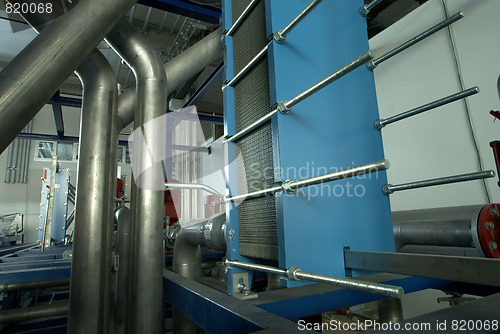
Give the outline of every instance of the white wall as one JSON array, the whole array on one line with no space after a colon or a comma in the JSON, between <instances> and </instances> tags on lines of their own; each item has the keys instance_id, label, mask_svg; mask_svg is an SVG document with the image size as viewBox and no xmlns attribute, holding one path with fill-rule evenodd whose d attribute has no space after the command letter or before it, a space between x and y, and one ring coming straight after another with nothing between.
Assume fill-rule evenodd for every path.
<instances>
[{"instance_id":1,"label":"white wall","mask_svg":"<svg viewBox=\"0 0 500 334\"><path fill-rule=\"evenodd\" d=\"M464 101L458 101L417 116L389 125L382 130L385 153L392 165L388 173L389 183L395 184L478 171L479 167L476 151L467 120ZM451 26L456 45L465 88L480 86L480 93L468 98L472 123L475 129L481 158L484 163L484 169L496 169L489 142L500 138L500 122L493 123L493 117L488 114L491 109L500 109L496 85L500 70L498 59L500 52L500 42L497 36L500 31L500 22L496 16L500 11L500 0L454 0L446 2L450 16L462 10L466 16ZM460 91L458 76L447 30L443 30L382 64L374 71L380 115L385 118ZM488 203L481 180L398 192L390 195L392 210L400 210ZM409 15L370 40L370 46L375 52L376 57L445 19L445 11L441 0L430 0ZM440 291L426 290L404 296L402 300L405 319L449 306L446 302L437 304L437 298L446 296ZM496 177L486 181L493 202L500 202L500 193Z\"/></svg>"},{"instance_id":2,"label":"white wall","mask_svg":"<svg viewBox=\"0 0 500 334\"><path fill-rule=\"evenodd\" d=\"M31 140L31 149L27 184L7 184L3 182L3 178L0 182L0 216L9 213L19 212L25 215L25 242L37 242L37 236L40 210L41 182L42 171L44 167L50 168L50 161L35 161L34 159L37 142ZM34 118L32 132L35 133L56 135L57 134L51 105L46 105L42 109ZM80 126L80 108L63 107L63 114L65 130L65 135L70 136L79 136ZM71 183L76 186L77 182L77 163L60 161L61 167L66 169L69 168L71 175ZM0 156L0 175L4 176L7 164L8 148ZM131 173L129 165L122 165L122 174L127 175L128 184L130 184ZM130 199L130 187L126 187L126 194ZM128 136L122 136L121 140L126 140Z\"/></svg>"},{"instance_id":3,"label":"white wall","mask_svg":"<svg viewBox=\"0 0 500 334\"><path fill-rule=\"evenodd\" d=\"M382 131L386 157L391 161L391 167L388 173L389 183L395 184L478 171L479 167L476 153L466 115L465 102L459 101L387 126ZM458 50L458 55L466 88L480 86L481 92L469 98L471 118L478 140L480 153L485 169L495 169L492 151L488 142L500 138L500 122L493 123L493 117L489 115L490 109L498 109L499 101L496 89L496 81L500 71L498 60L500 45L497 36L500 24L496 16L500 11L500 2L493 0L447 0L450 16L462 10L466 16L451 26ZM375 71L375 76L380 115L385 118L460 91L458 78L447 29L443 30L380 65ZM487 203L481 180L462 183L398 192L391 195L392 210L398 210ZM370 40L370 46L375 52L376 57L445 19L443 4L440 0L431 0L407 16ZM500 201L500 192L496 183L498 179L494 178L487 181L491 197L494 202Z\"/></svg>"}]
</instances>

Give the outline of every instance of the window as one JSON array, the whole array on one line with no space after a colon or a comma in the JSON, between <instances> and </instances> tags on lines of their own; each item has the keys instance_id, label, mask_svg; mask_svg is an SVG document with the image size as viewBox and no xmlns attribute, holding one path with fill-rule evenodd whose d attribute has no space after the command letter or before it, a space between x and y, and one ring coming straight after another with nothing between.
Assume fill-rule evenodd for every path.
<instances>
[{"instance_id":1,"label":"window","mask_svg":"<svg viewBox=\"0 0 500 334\"><path fill-rule=\"evenodd\" d=\"M57 156L59 161L73 161L74 157L73 155L74 145L75 144L71 143L58 142L57 145Z\"/></svg>"},{"instance_id":2,"label":"window","mask_svg":"<svg viewBox=\"0 0 500 334\"><path fill-rule=\"evenodd\" d=\"M117 152L117 160L118 164L129 164L131 163L130 158L129 150L128 146L119 146Z\"/></svg>"},{"instance_id":3,"label":"window","mask_svg":"<svg viewBox=\"0 0 500 334\"><path fill-rule=\"evenodd\" d=\"M78 149L79 147L77 143L60 142L52 141L38 141L38 146L35 152L35 160L40 161L50 161L53 156L57 155L58 161L69 161L69 162L78 160Z\"/></svg>"},{"instance_id":4,"label":"window","mask_svg":"<svg viewBox=\"0 0 500 334\"><path fill-rule=\"evenodd\" d=\"M49 141L38 141L38 147L35 158L38 160L51 160L52 158L55 154L55 142Z\"/></svg>"}]
</instances>

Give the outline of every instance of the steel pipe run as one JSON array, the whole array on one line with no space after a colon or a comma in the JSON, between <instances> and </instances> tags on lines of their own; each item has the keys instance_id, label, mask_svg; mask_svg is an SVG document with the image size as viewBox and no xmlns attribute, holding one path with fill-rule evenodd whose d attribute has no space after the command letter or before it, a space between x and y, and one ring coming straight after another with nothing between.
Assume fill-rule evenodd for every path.
<instances>
[{"instance_id":1,"label":"steel pipe run","mask_svg":"<svg viewBox=\"0 0 500 334\"><path fill-rule=\"evenodd\" d=\"M287 193L292 193L298 189L309 186L353 177L380 171L387 170L390 166L388 159L375 162L338 171L298 181L288 180L283 181L281 185L276 186L266 189L249 193L225 198L223 202L236 202L248 199L270 195L279 191L284 191Z\"/></svg>"},{"instance_id":2,"label":"steel pipe run","mask_svg":"<svg viewBox=\"0 0 500 334\"><path fill-rule=\"evenodd\" d=\"M70 278L59 278L61 279L56 279L36 281L21 282L11 283L6 283L0 284L0 293L6 293L14 291L25 290L43 289L48 288L69 286L70 282Z\"/></svg>"},{"instance_id":3,"label":"steel pipe run","mask_svg":"<svg viewBox=\"0 0 500 334\"><path fill-rule=\"evenodd\" d=\"M22 308L0 311L0 323L20 322L24 322L42 318L46 318L66 315L68 312L68 302L57 302L47 305L42 305L34 306L26 308Z\"/></svg>"},{"instance_id":4,"label":"steel pipe run","mask_svg":"<svg viewBox=\"0 0 500 334\"><path fill-rule=\"evenodd\" d=\"M400 211L392 212L394 234L397 252L414 252L447 255L463 256L465 254L471 254L475 256L483 256L496 258L500 257L500 253L493 243L500 242L500 204L493 204L489 205L479 205Z\"/></svg>"},{"instance_id":5,"label":"steel pipe run","mask_svg":"<svg viewBox=\"0 0 500 334\"><path fill-rule=\"evenodd\" d=\"M275 40L279 43L283 43L288 35L306 16L324 0L314 0L309 3L307 7L303 10L284 28L279 30L273 34L274 41Z\"/></svg>"},{"instance_id":6,"label":"steel pipe run","mask_svg":"<svg viewBox=\"0 0 500 334\"><path fill-rule=\"evenodd\" d=\"M434 101L424 105L385 119L379 119L375 120L374 124L376 129L380 130L387 125L410 117L421 113L450 103L467 97L475 94L479 93L479 89L477 86L458 93L450 95L441 99Z\"/></svg>"},{"instance_id":7,"label":"steel pipe run","mask_svg":"<svg viewBox=\"0 0 500 334\"><path fill-rule=\"evenodd\" d=\"M3 136L0 140L0 153L4 151L15 138L54 94L63 82L82 62L92 50L136 1L132 0L88 0L77 2L72 9L54 20L0 72L0 132Z\"/></svg>"},{"instance_id":8,"label":"steel pipe run","mask_svg":"<svg viewBox=\"0 0 500 334\"><path fill-rule=\"evenodd\" d=\"M455 183L481 179L490 178L495 176L495 172L492 170L487 171L477 172L446 177L426 180L406 183L397 185L387 184L383 185L382 188L384 194L388 195L398 191L420 188L439 185Z\"/></svg>"},{"instance_id":9,"label":"steel pipe run","mask_svg":"<svg viewBox=\"0 0 500 334\"><path fill-rule=\"evenodd\" d=\"M456 14L432 27L424 32L409 40L395 48L383 55L377 58L370 61L366 66L371 70L373 70L380 64L396 55L412 46L451 24L464 17L464 13L460 12Z\"/></svg>"},{"instance_id":10,"label":"steel pipe run","mask_svg":"<svg viewBox=\"0 0 500 334\"><path fill-rule=\"evenodd\" d=\"M275 274L289 278L291 280L305 280L333 286L341 287L361 291L388 296L392 297L401 298L404 293L404 291L402 287L388 285L386 284L369 282L351 278L342 278L324 275L305 272L294 266L291 267L287 270L264 265L261 265L249 263L244 263L237 261L226 260L226 264L229 266L243 269L252 270Z\"/></svg>"},{"instance_id":11,"label":"steel pipe run","mask_svg":"<svg viewBox=\"0 0 500 334\"><path fill-rule=\"evenodd\" d=\"M132 290L133 264L133 251L131 235L133 235L131 228L130 210L125 207L116 210L115 217L118 227L118 233L116 245L116 253L118 254L120 267L116 274L116 289L114 315L114 333L119 334L125 334L130 326L131 310L130 306L132 302L132 296L128 292Z\"/></svg>"},{"instance_id":12,"label":"steel pipe run","mask_svg":"<svg viewBox=\"0 0 500 334\"><path fill-rule=\"evenodd\" d=\"M156 190L159 184L164 184L164 172L160 163L156 163L149 167L145 165L147 161L151 161L150 152L158 152L164 146L165 134L161 132L161 127L149 127L148 132L143 132L144 148L139 145L134 150L134 161L136 169L144 172L139 175L134 175L133 191L135 195L135 201L132 213L136 242L134 248L134 272L132 293L134 302L132 316L132 333L162 333L164 324L162 288L163 250L163 237L162 232L164 191ZM167 103L167 78L162 64L155 49L125 20L121 20L107 37L107 41L133 69L136 76L136 97L134 109L135 128L143 129L145 124L165 114Z\"/></svg>"},{"instance_id":13,"label":"steel pipe run","mask_svg":"<svg viewBox=\"0 0 500 334\"><path fill-rule=\"evenodd\" d=\"M223 56L223 48L221 40L221 27L184 51L180 54L163 65L167 78L169 91L173 92L190 79L197 75L207 67ZM118 113L122 124L121 128L128 126L134 119L135 91L135 87L131 87L119 96L118 101ZM167 104L160 108L163 114L167 109Z\"/></svg>"},{"instance_id":14,"label":"steel pipe run","mask_svg":"<svg viewBox=\"0 0 500 334\"><path fill-rule=\"evenodd\" d=\"M184 277L194 280L200 279L201 274L201 251L200 246L207 246L216 250L226 251L225 231L226 227L226 215L223 213L214 216L204 221L179 229L174 237L175 240L172 270ZM178 310L174 310L173 320L174 328L174 333L184 333L188 334L200 332L198 326Z\"/></svg>"},{"instance_id":15,"label":"steel pipe run","mask_svg":"<svg viewBox=\"0 0 500 334\"><path fill-rule=\"evenodd\" d=\"M368 51L363 54L337 70L322 80L301 93L289 100L281 101L278 104L278 110L286 115L290 111L293 106L304 100L327 86L351 72L362 65L373 59L373 54L372 56L371 51Z\"/></svg>"},{"instance_id":16,"label":"steel pipe run","mask_svg":"<svg viewBox=\"0 0 500 334\"><path fill-rule=\"evenodd\" d=\"M70 310L68 322L68 332L73 333L102 333L107 332L107 318L109 314L110 303L108 299L111 270L111 256L108 252L108 245L111 241L107 231L110 220L107 203L112 199L108 197L110 161L116 160L110 156L111 139L110 132L112 119L117 117L117 84L113 70L101 52L95 49L77 70L77 74L82 82L83 88L82 114L80 128L80 146L77 182L77 189L86 191L78 191L76 195L74 236L73 251L73 262L71 271Z\"/></svg>"}]
</instances>

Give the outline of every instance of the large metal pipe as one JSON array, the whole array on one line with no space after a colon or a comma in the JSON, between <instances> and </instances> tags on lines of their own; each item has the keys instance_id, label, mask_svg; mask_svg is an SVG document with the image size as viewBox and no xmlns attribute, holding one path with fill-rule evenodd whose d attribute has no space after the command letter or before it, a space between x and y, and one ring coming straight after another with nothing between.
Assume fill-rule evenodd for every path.
<instances>
[{"instance_id":1,"label":"large metal pipe","mask_svg":"<svg viewBox=\"0 0 500 334\"><path fill-rule=\"evenodd\" d=\"M226 216L224 212L199 223L182 228L176 233L173 260L173 271L185 277L195 280L199 278L201 274L201 259L200 246L207 246L213 249L226 251L225 228Z\"/></svg>"},{"instance_id":2,"label":"large metal pipe","mask_svg":"<svg viewBox=\"0 0 500 334\"><path fill-rule=\"evenodd\" d=\"M3 136L0 140L0 153L4 151L8 146L58 89L63 82L82 62L92 50L130 8L136 0L89 0L77 2L73 8L63 15L55 19L0 72L0 132Z\"/></svg>"},{"instance_id":3,"label":"large metal pipe","mask_svg":"<svg viewBox=\"0 0 500 334\"><path fill-rule=\"evenodd\" d=\"M118 227L118 234L116 246L116 251L119 256L119 261L120 267L117 273L116 282L116 287L114 323L114 333L119 334L127 333L129 326L130 314L131 296L129 292L132 288L132 258L131 233L131 227L130 210L125 207L116 210L115 217Z\"/></svg>"},{"instance_id":4,"label":"large metal pipe","mask_svg":"<svg viewBox=\"0 0 500 334\"><path fill-rule=\"evenodd\" d=\"M81 117L79 162L77 184L78 191L76 197L73 255L73 262L71 272L70 310L68 324L68 333L100 333L107 332L107 324L106 320L109 310L108 290L111 271L111 256L108 252L108 239L107 226L109 222L108 215L108 196L111 140L110 131L112 119L117 117L117 84L113 71L103 54L96 50L84 61L77 71L83 85L82 117Z\"/></svg>"},{"instance_id":5,"label":"large metal pipe","mask_svg":"<svg viewBox=\"0 0 500 334\"><path fill-rule=\"evenodd\" d=\"M482 232L494 231L499 219L498 209L496 203L488 206L479 205L425 209L416 210L396 211L392 213L395 242L397 251L407 251L413 249L420 249L424 246L434 246L426 248L430 253L452 255L462 255L468 250L476 249L478 255L492 257L496 254L488 252L489 244L488 233L480 233ZM469 254L475 254L469 250ZM418 247L407 247L409 246L420 246Z\"/></svg>"},{"instance_id":6,"label":"large metal pipe","mask_svg":"<svg viewBox=\"0 0 500 334\"><path fill-rule=\"evenodd\" d=\"M135 204L132 212L136 243L134 251L135 255L134 266L133 290L134 306L132 324L134 333L163 333L163 304L162 293L163 279L162 275L163 263L163 237L162 232L164 192L157 190L157 184L164 184L164 173L159 162L146 169L145 166L137 166L137 170L147 170L140 175L134 175ZM135 128L143 129L144 125L160 116L164 115L167 104L167 78L162 64L155 49L125 20L121 20L106 38L108 42L134 70L136 77L136 97L134 107ZM161 127L149 127L148 133L143 132L145 146L137 145L134 149L134 164L145 164L151 160L150 152L157 152L164 145L165 139L161 132Z\"/></svg>"},{"instance_id":7,"label":"large metal pipe","mask_svg":"<svg viewBox=\"0 0 500 334\"><path fill-rule=\"evenodd\" d=\"M70 278L62 278L58 279L55 279L36 281L9 283L0 284L0 293L7 293L13 291L28 290L57 287L65 286L69 286L70 282Z\"/></svg>"},{"instance_id":8,"label":"large metal pipe","mask_svg":"<svg viewBox=\"0 0 500 334\"><path fill-rule=\"evenodd\" d=\"M208 66L223 56L223 49L221 39L221 28L219 28L200 41L184 51L176 57L164 64L164 70L166 73L169 91L173 92L188 80L201 72ZM118 103L118 113L122 123L122 128L130 124L134 119L135 88L131 87L119 96ZM166 105L161 108L162 112L166 112Z\"/></svg>"},{"instance_id":9,"label":"large metal pipe","mask_svg":"<svg viewBox=\"0 0 500 334\"><path fill-rule=\"evenodd\" d=\"M196 280L201 276L201 254L200 245L205 245L217 250L226 250L225 232L226 224L226 215L224 213L211 217L210 219L182 228L176 233L172 268L174 272L178 273L184 277ZM174 310L173 317L174 333L181 333L185 334L198 333L202 332L197 325L178 310Z\"/></svg>"},{"instance_id":10,"label":"large metal pipe","mask_svg":"<svg viewBox=\"0 0 500 334\"><path fill-rule=\"evenodd\" d=\"M68 302L58 302L48 305L40 305L26 308L22 308L0 311L0 323L19 322L23 322L32 320L36 319L45 318L64 315L68 313Z\"/></svg>"}]
</instances>

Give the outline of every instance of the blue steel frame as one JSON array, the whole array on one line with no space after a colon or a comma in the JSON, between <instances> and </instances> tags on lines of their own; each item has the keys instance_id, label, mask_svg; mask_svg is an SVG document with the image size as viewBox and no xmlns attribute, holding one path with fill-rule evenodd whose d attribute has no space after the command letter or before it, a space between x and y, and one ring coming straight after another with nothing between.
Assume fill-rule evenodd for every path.
<instances>
[{"instance_id":1,"label":"blue steel frame","mask_svg":"<svg viewBox=\"0 0 500 334\"><path fill-rule=\"evenodd\" d=\"M213 6L207 5L198 4L191 1L185 0L139 0L138 3L151 7L176 14L192 18L203 21L209 23L214 24L218 23L221 15L221 9Z\"/></svg>"}]
</instances>

